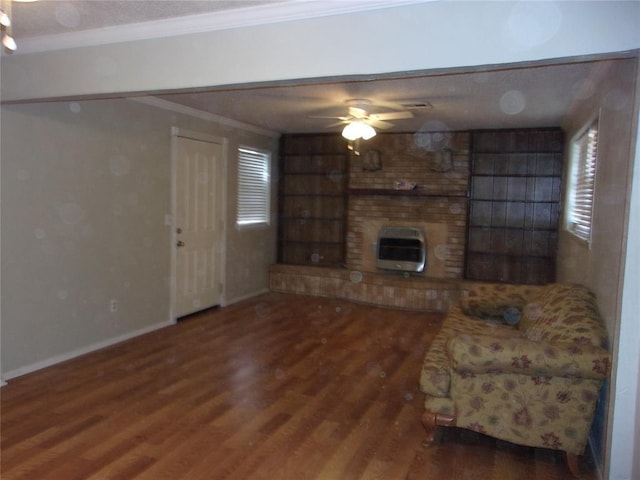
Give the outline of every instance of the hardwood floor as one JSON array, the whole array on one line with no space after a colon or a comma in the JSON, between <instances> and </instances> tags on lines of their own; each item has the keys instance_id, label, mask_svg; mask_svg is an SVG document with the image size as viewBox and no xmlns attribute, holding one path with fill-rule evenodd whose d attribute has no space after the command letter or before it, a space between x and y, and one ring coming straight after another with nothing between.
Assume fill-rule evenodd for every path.
<instances>
[{"instance_id":1,"label":"hardwood floor","mask_svg":"<svg viewBox=\"0 0 640 480\"><path fill-rule=\"evenodd\" d=\"M570 479L561 453L514 446L461 430L446 430L440 445L424 448L421 420L423 397L418 388L419 369L426 347L439 328L442 315L400 311L327 299L277 294L268 294L224 308L206 312L164 329L13 380L2 389L1 479L60 480L99 479L148 480L203 479L299 480L402 479ZM583 460L584 479L594 479L593 467Z\"/></svg>"}]
</instances>

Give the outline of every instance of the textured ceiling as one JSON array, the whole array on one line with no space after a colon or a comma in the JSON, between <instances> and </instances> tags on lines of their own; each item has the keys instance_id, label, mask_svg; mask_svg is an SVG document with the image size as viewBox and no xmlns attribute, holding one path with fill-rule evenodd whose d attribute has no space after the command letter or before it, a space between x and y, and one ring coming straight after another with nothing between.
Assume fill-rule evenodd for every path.
<instances>
[{"instance_id":1,"label":"textured ceiling","mask_svg":"<svg viewBox=\"0 0 640 480\"><path fill-rule=\"evenodd\" d=\"M162 95L158 97L172 102L221 115L278 132L333 132L341 130L331 119L312 117L319 116L346 115L349 99L364 98L372 101L369 112L389 112L388 102L404 104L429 104L430 108L412 108L414 118L393 121L395 127L389 130L402 132L491 128L523 128L561 125L576 100L589 95L594 81L611 64L607 61L601 61L459 73L422 75L413 77L356 81L344 81L256 88L243 88Z\"/></svg>"}]
</instances>

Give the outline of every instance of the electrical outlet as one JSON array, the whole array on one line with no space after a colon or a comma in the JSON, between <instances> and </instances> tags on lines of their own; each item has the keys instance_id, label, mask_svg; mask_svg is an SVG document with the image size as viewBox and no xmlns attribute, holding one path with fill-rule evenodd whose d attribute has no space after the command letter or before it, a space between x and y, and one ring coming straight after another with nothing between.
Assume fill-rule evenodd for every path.
<instances>
[{"instance_id":1,"label":"electrical outlet","mask_svg":"<svg viewBox=\"0 0 640 480\"><path fill-rule=\"evenodd\" d=\"M116 299L112 299L109 303L109 309L111 313L117 312L118 310L118 302Z\"/></svg>"}]
</instances>

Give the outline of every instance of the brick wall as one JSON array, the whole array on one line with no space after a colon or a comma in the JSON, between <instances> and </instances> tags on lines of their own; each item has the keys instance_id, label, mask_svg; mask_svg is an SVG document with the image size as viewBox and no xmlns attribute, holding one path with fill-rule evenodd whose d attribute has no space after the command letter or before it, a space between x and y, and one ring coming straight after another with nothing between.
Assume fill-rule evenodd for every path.
<instances>
[{"instance_id":1,"label":"brick wall","mask_svg":"<svg viewBox=\"0 0 640 480\"><path fill-rule=\"evenodd\" d=\"M427 266L424 275L435 278L462 278L464 263L464 254L466 207L466 201L457 199L439 198L401 198L372 195L350 197L348 213L349 219L347 237L347 268L371 272L376 271L375 260L375 247L379 229L384 226L399 226L416 227L422 229L427 242Z\"/></svg>"},{"instance_id":2,"label":"brick wall","mask_svg":"<svg viewBox=\"0 0 640 480\"><path fill-rule=\"evenodd\" d=\"M353 156L350 160L347 245L346 260L347 268L367 272L375 272L375 245L379 228L383 226L404 226L421 228L427 240L427 266L425 277L459 279L463 276L467 210L467 195L469 172L469 148L470 136L468 132L433 132L414 134L380 134L360 146L360 156ZM416 184L416 189L405 193L394 190L395 182L402 180Z\"/></svg>"}]
</instances>

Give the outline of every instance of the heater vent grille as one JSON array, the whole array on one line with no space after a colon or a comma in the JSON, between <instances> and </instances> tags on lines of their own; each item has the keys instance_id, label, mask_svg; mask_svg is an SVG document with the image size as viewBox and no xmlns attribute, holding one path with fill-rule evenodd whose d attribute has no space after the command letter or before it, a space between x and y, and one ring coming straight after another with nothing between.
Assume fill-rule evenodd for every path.
<instances>
[{"instance_id":1,"label":"heater vent grille","mask_svg":"<svg viewBox=\"0 0 640 480\"><path fill-rule=\"evenodd\" d=\"M402 238L423 238L422 231L416 228L406 227L382 227L379 234L379 237Z\"/></svg>"},{"instance_id":2,"label":"heater vent grille","mask_svg":"<svg viewBox=\"0 0 640 480\"><path fill-rule=\"evenodd\" d=\"M417 228L407 227L384 227L380 229L378 238L376 259L377 267L381 269L408 272L420 272L424 271L426 264L426 242L423 234L421 230Z\"/></svg>"}]
</instances>

